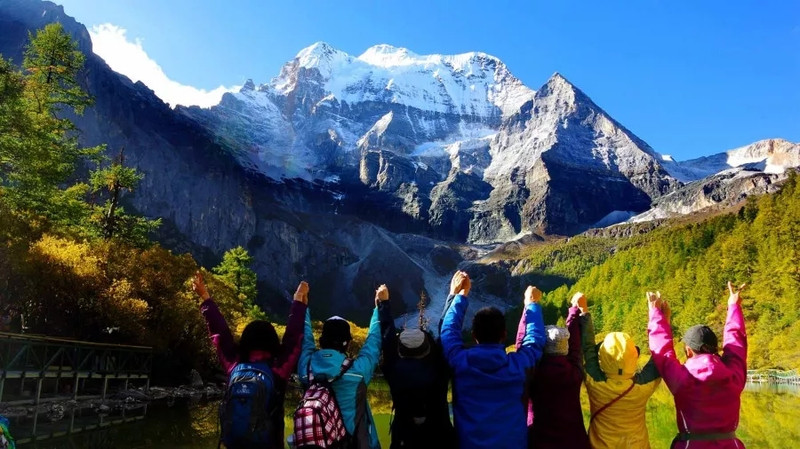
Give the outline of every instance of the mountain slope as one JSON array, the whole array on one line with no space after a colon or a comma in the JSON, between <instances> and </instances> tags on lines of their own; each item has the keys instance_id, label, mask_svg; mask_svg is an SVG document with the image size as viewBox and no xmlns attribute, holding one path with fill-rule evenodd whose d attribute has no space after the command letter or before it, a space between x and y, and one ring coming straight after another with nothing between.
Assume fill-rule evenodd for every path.
<instances>
[{"instance_id":1,"label":"mountain slope","mask_svg":"<svg viewBox=\"0 0 800 449\"><path fill-rule=\"evenodd\" d=\"M664 164L666 169L675 177L683 182L690 182L699 180L736 167L744 167L751 170L756 170L771 174L783 174L786 168L800 167L800 143L793 143L783 139L765 139L746 146L699 158L686 161L677 162L668 157Z\"/></svg>"},{"instance_id":2,"label":"mountain slope","mask_svg":"<svg viewBox=\"0 0 800 449\"><path fill-rule=\"evenodd\" d=\"M587 228L614 211L643 211L650 207L651 200L677 187L678 183L661 166L657 153L648 145L613 119L560 74L555 74L536 94L535 98L524 106L519 114L509 119L490 143L491 162L484 172L484 177L494 188L489 199L478 206L478 218L471 229L470 240L487 241L512 238L516 233L536 231L561 234L573 234Z\"/></svg>"},{"instance_id":3,"label":"mountain slope","mask_svg":"<svg viewBox=\"0 0 800 449\"><path fill-rule=\"evenodd\" d=\"M746 146L709 156L683 162L667 161L663 164L669 172L687 183L674 191L657 199L648 211L632 218L631 221L638 222L684 215L710 208L724 208L735 204L752 195L777 192L790 171L800 168L800 143L794 143L781 139L767 139Z\"/></svg>"}]
</instances>

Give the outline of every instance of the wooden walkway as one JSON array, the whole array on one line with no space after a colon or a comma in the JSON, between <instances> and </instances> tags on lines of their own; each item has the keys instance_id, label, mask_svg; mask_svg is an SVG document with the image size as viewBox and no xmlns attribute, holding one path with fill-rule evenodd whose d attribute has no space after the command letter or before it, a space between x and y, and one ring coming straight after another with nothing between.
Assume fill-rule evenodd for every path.
<instances>
[{"instance_id":1,"label":"wooden walkway","mask_svg":"<svg viewBox=\"0 0 800 449\"><path fill-rule=\"evenodd\" d=\"M773 370L748 370L747 375L747 381L751 383L763 384L767 383L772 384L800 385L800 375L794 370L787 371Z\"/></svg>"},{"instance_id":2,"label":"wooden walkway","mask_svg":"<svg viewBox=\"0 0 800 449\"><path fill-rule=\"evenodd\" d=\"M87 385L87 381L97 380L99 396L105 398L110 380L124 382L124 388L128 388L128 381L133 380L144 382L148 388L152 364L152 347L106 344L33 335L0 332L0 403L16 394L17 400L4 401L12 403L30 403L37 404L43 399L42 395L57 395L66 393L74 399L78 397L79 391ZM25 395L27 386L35 382L36 386L30 398ZM8 387L17 387L10 391Z\"/></svg>"}]
</instances>

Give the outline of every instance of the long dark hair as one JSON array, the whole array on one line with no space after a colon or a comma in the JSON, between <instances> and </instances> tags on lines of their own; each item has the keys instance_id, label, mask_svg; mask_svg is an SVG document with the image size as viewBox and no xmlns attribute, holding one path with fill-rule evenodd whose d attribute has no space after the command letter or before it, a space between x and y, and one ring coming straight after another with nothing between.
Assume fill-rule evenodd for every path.
<instances>
[{"instance_id":1,"label":"long dark hair","mask_svg":"<svg viewBox=\"0 0 800 449\"><path fill-rule=\"evenodd\" d=\"M261 320L257 320L248 324L243 331L239 343L239 362L249 362L250 352L257 350L266 351L273 355L278 351L280 344L278 336L272 324L267 321Z\"/></svg>"}]
</instances>

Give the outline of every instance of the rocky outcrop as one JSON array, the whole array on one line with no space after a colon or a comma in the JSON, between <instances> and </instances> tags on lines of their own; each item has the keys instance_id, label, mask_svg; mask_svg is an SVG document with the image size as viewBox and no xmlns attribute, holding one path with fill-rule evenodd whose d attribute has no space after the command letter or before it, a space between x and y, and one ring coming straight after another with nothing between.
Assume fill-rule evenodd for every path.
<instances>
[{"instance_id":1,"label":"rocky outcrop","mask_svg":"<svg viewBox=\"0 0 800 449\"><path fill-rule=\"evenodd\" d=\"M777 192L782 182L786 179L792 168L783 173L766 173L762 171L745 167L739 167L690 183L675 191L658 199L648 211L633 217L629 221L635 223L654 221L705 211L721 210L739 203L750 196Z\"/></svg>"}]
</instances>

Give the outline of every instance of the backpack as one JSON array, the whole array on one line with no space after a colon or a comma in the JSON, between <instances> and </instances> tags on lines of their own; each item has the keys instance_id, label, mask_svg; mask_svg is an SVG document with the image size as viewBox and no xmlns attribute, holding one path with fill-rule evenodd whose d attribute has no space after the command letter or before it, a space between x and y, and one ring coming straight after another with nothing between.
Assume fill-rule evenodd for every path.
<instances>
[{"instance_id":1,"label":"backpack","mask_svg":"<svg viewBox=\"0 0 800 449\"><path fill-rule=\"evenodd\" d=\"M330 380L323 376L315 378L310 368L310 360L308 368L309 387L304 394L294 414L294 443L296 448L320 448L324 449L343 448L348 445L348 437L341 412L333 391L332 385L346 373L352 365L352 359L345 358L339 374Z\"/></svg>"},{"instance_id":2,"label":"backpack","mask_svg":"<svg viewBox=\"0 0 800 449\"><path fill-rule=\"evenodd\" d=\"M270 367L265 363L238 363L231 372L226 393L224 398L220 405L221 441L227 448L272 447L276 440L275 431L272 418L279 402L276 392L274 376Z\"/></svg>"}]
</instances>

